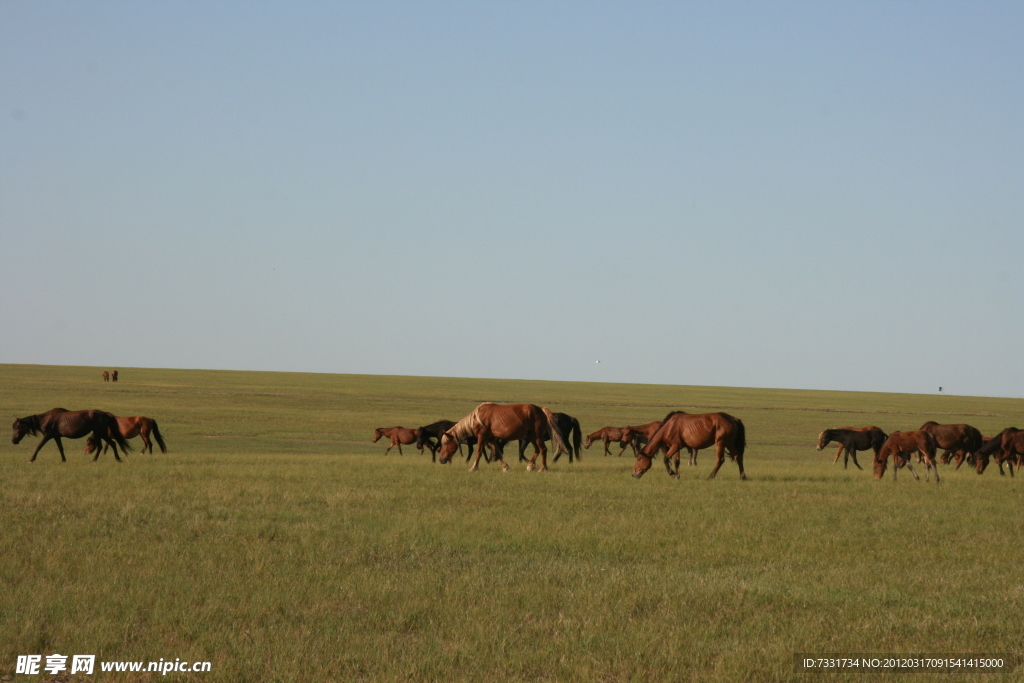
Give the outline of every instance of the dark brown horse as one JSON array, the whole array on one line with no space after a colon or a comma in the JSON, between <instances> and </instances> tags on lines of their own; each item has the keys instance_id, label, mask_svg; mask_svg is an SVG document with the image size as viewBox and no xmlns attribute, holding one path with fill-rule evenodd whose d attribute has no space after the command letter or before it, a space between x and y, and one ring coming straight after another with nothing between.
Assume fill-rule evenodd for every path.
<instances>
[{"instance_id":1,"label":"dark brown horse","mask_svg":"<svg viewBox=\"0 0 1024 683\"><path fill-rule=\"evenodd\" d=\"M857 469L863 469L857 460L856 455L858 450L873 450L876 457L888 436L879 427L871 426L858 428L850 427L827 429L820 433L816 450L821 451L831 442L837 442L839 446L833 465L837 462L840 456L845 453L844 464L844 469L847 468L848 461L851 457Z\"/></svg>"},{"instance_id":2,"label":"dark brown horse","mask_svg":"<svg viewBox=\"0 0 1024 683\"><path fill-rule=\"evenodd\" d=\"M604 455L609 457L610 453L608 447L611 442L618 442L622 449L617 456L621 456L628 446L629 448L630 442L625 435L628 431L629 427L620 428L607 426L586 436L583 447L588 449L594 441L604 441Z\"/></svg>"},{"instance_id":3,"label":"dark brown horse","mask_svg":"<svg viewBox=\"0 0 1024 683\"><path fill-rule=\"evenodd\" d=\"M455 425L455 421L445 420L442 419L428 425L417 428L417 435L416 446L422 454L424 448L430 449L432 456L432 461L436 463L436 455L443 433Z\"/></svg>"},{"instance_id":4,"label":"dark brown horse","mask_svg":"<svg viewBox=\"0 0 1024 683\"><path fill-rule=\"evenodd\" d=\"M1011 476L1014 476L1014 465L1020 468L1024 462L1024 432L1014 427L1005 429L996 436L984 443L975 455L975 466L978 474L983 473L993 455L1001 476L1006 476L1002 466L1004 462L1008 465Z\"/></svg>"},{"instance_id":5,"label":"dark brown horse","mask_svg":"<svg viewBox=\"0 0 1024 683\"><path fill-rule=\"evenodd\" d=\"M886 470L889 456L893 456L894 481L898 468L906 465L916 480L920 480L910 463L910 456L917 451L926 464L926 482L931 470L934 468L936 483L940 482L936 460L937 443L933 435L925 430L912 431L894 432L889 436L876 456L874 462L874 478L882 478Z\"/></svg>"},{"instance_id":6,"label":"dark brown horse","mask_svg":"<svg viewBox=\"0 0 1024 683\"><path fill-rule=\"evenodd\" d=\"M108 382L109 380L109 375L108 371L103 371L102 375L104 382Z\"/></svg>"},{"instance_id":7,"label":"dark brown horse","mask_svg":"<svg viewBox=\"0 0 1024 683\"><path fill-rule=\"evenodd\" d=\"M408 445L417 443L418 437L418 430L414 429L409 429L398 426L390 428L376 428L372 442L375 443L384 436L390 438L390 445L384 454L387 455L388 452L397 445L400 454L403 454L401 447L402 444ZM419 449L422 454L422 446Z\"/></svg>"},{"instance_id":8,"label":"dark brown horse","mask_svg":"<svg viewBox=\"0 0 1024 683\"><path fill-rule=\"evenodd\" d=\"M723 412L692 415L676 410L666 416L661 427L638 454L633 470L633 477L638 478L651 468L653 456L663 447L667 447L664 462L670 476L678 477L679 472L680 450L685 447L700 450L715 445L717 460L709 479L714 478L722 465L727 450L737 463L741 479L746 479L743 463L743 457L746 445L745 428L741 420ZM674 456L675 472L671 466L670 461Z\"/></svg>"},{"instance_id":9,"label":"dark brown horse","mask_svg":"<svg viewBox=\"0 0 1024 683\"><path fill-rule=\"evenodd\" d=\"M488 446L495 446L498 439L509 441L525 439L534 444L535 453L525 468L529 471L535 469L537 456L541 457L541 471L546 471L547 450L544 441L549 434L557 452L568 452L569 448L558 429L553 413L549 409L530 404L501 405L492 403L483 403L443 435L439 456L440 463L448 463L465 435L471 434L476 437L478 444L477 456L470 470L476 472L481 454ZM495 453L502 464L503 470L508 471L509 467L500 451L496 449Z\"/></svg>"},{"instance_id":10,"label":"dark brown horse","mask_svg":"<svg viewBox=\"0 0 1024 683\"><path fill-rule=\"evenodd\" d=\"M61 438L81 438L90 434L99 442L105 440L113 449L115 458L120 461L117 446L119 445L124 453L131 451L131 447L120 433L115 416L104 411L94 410L68 411L62 408L55 408L47 412L23 418L16 418L13 424L13 432L12 443L17 444L27 435L44 435L32 455L30 462L34 461L39 451L48 440L54 439L60 453L62 461L66 462ZM100 456L98 448L94 460Z\"/></svg>"},{"instance_id":11,"label":"dark brown horse","mask_svg":"<svg viewBox=\"0 0 1024 683\"><path fill-rule=\"evenodd\" d=\"M111 380L116 383L118 380L118 372L119 371L115 370L111 372Z\"/></svg>"},{"instance_id":12,"label":"dark brown horse","mask_svg":"<svg viewBox=\"0 0 1024 683\"><path fill-rule=\"evenodd\" d=\"M117 425L121 435L126 439L130 439L140 435L144 444L143 449L139 452L144 453L148 450L153 455L153 448L150 435L157 441L162 453L167 453L167 448L155 420L147 417L136 416L134 417L116 417ZM87 454L94 452L101 444L91 435L87 440L85 450ZM110 446L104 443L103 452L105 453Z\"/></svg>"},{"instance_id":13,"label":"dark brown horse","mask_svg":"<svg viewBox=\"0 0 1024 683\"><path fill-rule=\"evenodd\" d=\"M963 424L939 424L933 421L928 421L921 426L920 430L927 431L935 437L937 447L944 450L940 460L941 464L948 464L952 457L956 463L957 470L966 458L972 458L981 447L983 439L980 431L971 425Z\"/></svg>"}]
</instances>

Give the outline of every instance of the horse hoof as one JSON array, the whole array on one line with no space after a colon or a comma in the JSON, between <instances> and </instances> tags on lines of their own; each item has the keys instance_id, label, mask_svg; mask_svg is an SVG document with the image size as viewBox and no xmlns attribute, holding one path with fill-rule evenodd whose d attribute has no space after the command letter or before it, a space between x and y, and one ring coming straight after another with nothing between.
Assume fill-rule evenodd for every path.
<instances>
[{"instance_id":1,"label":"horse hoof","mask_svg":"<svg viewBox=\"0 0 1024 683\"><path fill-rule=\"evenodd\" d=\"M526 471L532 471L536 468L535 467L531 462L531 464L527 464L526 469Z\"/></svg>"}]
</instances>

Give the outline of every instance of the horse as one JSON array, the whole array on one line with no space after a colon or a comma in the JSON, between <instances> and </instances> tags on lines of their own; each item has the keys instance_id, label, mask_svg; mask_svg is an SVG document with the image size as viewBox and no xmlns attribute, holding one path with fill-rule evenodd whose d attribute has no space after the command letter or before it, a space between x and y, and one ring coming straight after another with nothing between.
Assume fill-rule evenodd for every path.
<instances>
[{"instance_id":1,"label":"horse","mask_svg":"<svg viewBox=\"0 0 1024 683\"><path fill-rule=\"evenodd\" d=\"M680 411L672 411L664 418L662 426L638 454L632 473L634 478L639 478L652 466L652 456L665 446L665 466L670 476L677 478L679 474L679 450L684 447L700 450L715 445L717 461L713 470L708 478L713 480L723 463L726 450L738 464L741 481L746 479L743 464L743 457L746 445L745 428L742 421L726 413L690 414ZM676 470L673 472L669 460L674 457Z\"/></svg>"},{"instance_id":2,"label":"horse","mask_svg":"<svg viewBox=\"0 0 1024 683\"><path fill-rule=\"evenodd\" d=\"M439 461L443 464L449 461L463 438L470 433L477 438L478 452L470 471L477 471L480 457L486 447L492 445L499 439L512 440L526 439L534 445L535 453L526 466L528 472L535 469L537 456L541 457L541 471L546 471L547 451L544 440L548 434L558 452L570 451L558 429L554 415L549 409L531 404L521 404L501 405L493 403L482 403L472 412L443 434L439 454ZM500 450L494 450L505 472L510 469Z\"/></svg>"},{"instance_id":3,"label":"horse","mask_svg":"<svg viewBox=\"0 0 1024 683\"><path fill-rule=\"evenodd\" d=\"M38 453L45 443L51 439L55 441L61 456L62 463L66 460L61 438L81 438L91 433L98 443L102 440L112 447L116 459L120 462L117 446L126 454L132 449L120 432L115 416L104 411L94 410L68 411L62 408L55 408L47 412L23 418L16 418L13 424L12 443L16 445L27 435L43 435L29 462L35 461ZM100 454L98 449L92 461L97 461Z\"/></svg>"},{"instance_id":4,"label":"horse","mask_svg":"<svg viewBox=\"0 0 1024 683\"><path fill-rule=\"evenodd\" d=\"M390 438L390 444L384 455L397 445L399 450L400 455L403 455L401 445L408 445L417 443L418 437L418 430L404 428L399 426L390 428L376 428L372 442L375 443L383 436ZM419 451L422 453L422 446Z\"/></svg>"},{"instance_id":5,"label":"horse","mask_svg":"<svg viewBox=\"0 0 1024 683\"><path fill-rule=\"evenodd\" d=\"M936 439L930 432L922 430L913 431L893 432L886 440L874 460L874 478L881 479L886 471L889 455L893 456L894 481L899 467L905 464L917 481L919 477L913 469L910 463L910 456L917 451L926 463L926 482L930 471L934 468L936 484L940 482L935 455L937 447Z\"/></svg>"},{"instance_id":6,"label":"horse","mask_svg":"<svg viewBox=\"0 0 1024 683\"><path fill-rule=\"evenodd\" d=\"M1024 432L1014 427L1010 427L1005 429L996 436L984 443L975 455L975 466L978 474L982 474L989 464L990 457L995 456L995 461L999 468L1000 475L1006 476L1002 466L1005 461L1010 469L1010 475L1014 477L1014 465L1020 468L1024 462Z\"/></svg>"},{"instance_id":7,"label":"horse","mask_svg":"<svg viewBox=\"0 0 1024 683\"><path fill-rule=\"evenodd\" d=\"M948 465L952 456L955 460L957 470L966 458L973 456L982 447L982 436L979 430L968 424L939 424L933 421L927 421L919 429L931 433L935 438L937 447L944 449L940 462Z\"/></svg>"},{"instance_id":8,"label":"horse","mask_svg":"<svg viewBox=\"0 0 1024 683\"><path fill-rule=\"evenodd\" d=\"M111 372L111 381L116 383L118 380L118 372L119 371L115 370Z\"/></svg>"},{"instance_id":9,"label":"horse","mask_svg":"<svg viewBox=\"0 0 1024 683\"><path fill-rule=\"evenodd\" d=\"M607 426L587 436L584 442L584 448L588 449L594 441L600 440L604 442L604 456L610 456L608 448L610 442L618 441L622 449L618 455L620 458L622 454L630 444L630 441L625 438L625 434L629 429L628 427L622 428Z\"/></svg>"},{"instance_id":10,"label":"horse","mask_svg":"<svg viewBox=\"0 0 1024 683\"><path fill-rule=\"evenodd\" d=\"M633 448L635 456L649 441L651 437L658 431L663 423L662 421L655 421L643 425L627 427L624 436ZM689 454L689 466L696 466L697 449L686 447ZM661 451L666 451L667 447L663 445ZM682 413L685 411L678 411L677 412Z\"/></svg>"},{"instance_id":11,"label":"horse","mask_svg":"<svg viewBox=\"0 0 1024 683\"><path fill-rule=\"evenodd\" d=\"M150 433L156 440L163 453L167 453L167 448L155 420L147 417L137 416L133 417L116 417L117 425L122 436L127 440L141 435L144 445L140 452L144 453L148 450L153 455L153 447L150 438ZM88 454L100 447L100 443L91 435L87 440L85 451ZM110 446L104 443L103 452L105 453Z\"/></svg>"},{"instance_id":12,"label":"horse","mask_svg":"<svg viewBox=\"0 0 1024 683\"><path fill-rule=\"evenodd\" d=\"M821 451L831 442L837 442L839 446L833 464L837 463L841 454L845 454L844 463L845 470L851 457L857 469L863 469L859 464L856 457L857 451L872 449L877 457L882 446L888 437L880 428L872 426L857 428L850 427L827 429L819 434L816 450Z\"/></svg>"},{"instance_id":13,"label":"horse","mask_svg":"<svg viewBox=\"0 0 1024 683\"><path fill-rule=\"evenodd\" d=\"M108 371L103 371L102 375L104 383L109 381L109 375Z\"/></svg>"},{"instance_id":14,"label":"horse","mask_svg":"<svg viewBox=\"0 0 1024 683\"><path fill-rule=\"evenodd\" d=\"M577 419L564 413L552 413L561 436L566 445L572 443L572 447L568 449L569 461L573 462L574 453L577 460L581 460L581 446L582 434L580 425ZM530 442L526 439L519 439L519 462L529 462L524 453ZM554 456L553 461L557 462L563 451L558 450ZM550 440L550 433L545 433L545 441ZM503 454L504 442L499 447ZM485 452L484 458L488 457Z\"/></svg>"},{"instance_id":15,"label":"horse","mask_svg":"<svg viewBox=\"0 0 1024 683\"><path fill-rule=\"evenodd\" d=\"M425 447L431 451L432 455L432 462L436 462L436 454L440 444L441 435L456 424L454 421L446 420L441 419L429 425L418 427L417 432L416 446L421 453Z\"/></svg>"}]
</instances>

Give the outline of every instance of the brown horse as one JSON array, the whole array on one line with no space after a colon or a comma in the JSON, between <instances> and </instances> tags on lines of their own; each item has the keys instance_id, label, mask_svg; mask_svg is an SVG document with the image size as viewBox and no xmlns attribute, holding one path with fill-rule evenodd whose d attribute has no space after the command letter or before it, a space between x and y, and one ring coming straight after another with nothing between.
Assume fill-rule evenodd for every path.
<instances>
[{"instance_id":1,"label":"brown horse","mask_svg":"<svg viewBox=\"0 0 1024 683\"><path fill-rule=\"evenodd\" d=\"M596 431L586 437L583 447L588 449L594 441L604 441L604 455L609 457L610 453L608 447L611 442L618 442L622 449L618 455L619 457L630 446L630 442L625 435L628 431L630 427L621 428L608 426Z\"/></svg>"},{"instance_id":2,"label":"brown horse","mask_svg":"<svg viewBox=\"0 0 1024 683\"><path fill-rule=\"evenodd\" d=\"M941 464L948 464L952 457L956 463L956 470L960 467L964 460L975 455L982 445L982 436L979 430L969 424L939 424L933 421L928 421L921 426L920 430L927 431L935 437L937 447L944 450L940 460Z\"/></svg>"},{"instance_id":3,"label":"brown horse","mask_svg":"<svg viewBox=\"0 0 1024 683\"><path fill-rule=\"evenodd\" d=\"M111 372L111 380L116 383L118 380L118 372L119 371L115 370Z\"/></svg>"},{"instance_id":4,"label":"brown horse","mask_svg":"<svg viewBox=\"0 0 1024 683\"><path fill-rule=\"evenodd\" d=\"M920 480L910 463L910 456L917 451L926 463L926 482L931 470L934 469L936 484L940 481L935 457L937 446L935 438L931 433L921 430L913 431L893 432L885 442L875 458L874 465L874 478L882 478L887 468L887 462L890 454L893 458L894 480L899 467L906 465L915 479Z\"/></svg>"},{"instance_id":5,"label":"brown horse","mask_svg":"<svg viewBox=\"0 0 1024 683\"><path fill-rule=\"evenodd\" d=\"M723 412L692 415L676 410L666 416L661 427L638 454L633 470L633 477L640 478L652 465L652 456L666 446L665 467L671 477L678 477L680 457L679 452L684 447L699 450L715 445L717 460L715 466L708 478L713 479L722 465L727 450L737 463L741 479L746 479L743 463L743 457L746 445L745 428L741 420ZM675 471L671 468L670 461L674 457Z\"/></svg>"},{"instance_id":6,"label":"brown horse","mask_svg":"<svg viewBox=\"0 0 1024 683\"><path fill-rule=\"evenodd\" d=\"M384 454L387 455L388 452L397 445L400 454L402 454L401 444L409 445L417 443L418 437L418 430L414 429L409 429L398 426L391 428L376 428L374 434L373 443L376 443L383 436L390 438L390 445ZM419 448L421 454L423 450L421 445Z\"/></svg>"},{"instance_id":7,"label":"brown horse","mask_svg":"<svg viewBox=\"0 0 1024 683\"><path fill-rule=\"evenodd\" d=\"M994 456L995 461L999 468L1000 475L1006 476L1002 466L1004 462L1008 465L1011 476L1014 476L1014 465L1020 468L1024 462L1024 432L1014 427L1006 428L996 436L985 442L975 455L975 466L978 474L982 474L989 464L990 457Z\"/></svg>"},{"instance_id":8,"label":"brown horse","mask_svg":"<svg viewBox=\"0 0 1024 683\"><path fill-rule=\"evenodd\" d=\"M845 453L844 464L844 469L847 468L848 461L851 457L857 469L863 469L857 460L856 455L858 450L873 450L876 457L888 436L879 427L871 426L858 428L850 427L827 429L820 433L816 450L821 451L831 442L837 442L839 446L833 464Z\"/></svg>"},{"instance_id":9,"label":"brown horse","mask_svg":"<svg viewBox=\"0 0 1024 683\"><path fill-rule=\"evenodd\" d=\"M625 437L633 448L634 455L638 454L641 449L647 444L663 423L662 421L655 421L643 425L626 427ZM697 449L686 447L689 454L689 466L696 466ZM667 446L663 444L661 448L663 452L667 451ZM685 411L676 411L681 413Z\"/></svg>"},{"instance_id":10,"label":"brown horse","mask_svg":"<svg viewBox=\"0 0 1024 683\"><path fill-rule=\"evenodd\" d=\"M62 408L55 408L47 412L23 418L16 418L13 424L13 432L12 443L17 444L27 435L43 435L29 462L34 461L39 451L48 440L54 439L60 453L62 462L66 462L61 438L82 438L90 433L98 442L105 441L113 448L115 458L120 461L117 445L127 454L131 448L118 429L115 416L104 411L94 410L68 411ZM98 448L93 460L99 459Z\"/></svg>"},{"instance_id":11,"label":"brown horse","mask_svg":"<svg viewBox=\"0 0 1024 683\"><path fill-rule=\"evenodd\" d=\"M144 444L143 449L139 452L144 453L148 450L153 455L153 447L150 438L151 433L156 440L163 454L167 452L167 448L155 420L147 417L137 416L133 417L116 417L118 429L125 439L130 439L140 435ZM94 452L101 444L91 435L87 440L85 450L87 454ZM105 444L103 448L104 454L110 446Z\"/></svg>"},{"instance_id":12,"label":"brown horse","mask_svg":"<svg viewBox=\"0 0 1024 683\"><path fill-rule=\"evenodd\" d=\"M531 404L502 405L491 403L484 403L443 434L438 462L448 463L464 437L471 435L476 437L478 444L478 452L470 471L476 471L481 455L488 446L493 446L505 472L510 469L500 449L496 448L499 438L508 441L525 439L534 444L535 453L526 466L527 472L535 469L537 456L541 457L541 471L546 471L547 449L544 442L549 436L558 454L571 451L559 429L554 415L549 409Z\"/></svg>"},{"instance_id":13,"label":"brown horse","mask_svg":"<svg viewBox=\"0 0 1024 683\"><path fill-rule=\"evenodd\" d=\"M110 375L109 375L108 371L103 371L102 375L103 379L104 382L108 382L109 380Z\"/></svg>"}]
</instances>

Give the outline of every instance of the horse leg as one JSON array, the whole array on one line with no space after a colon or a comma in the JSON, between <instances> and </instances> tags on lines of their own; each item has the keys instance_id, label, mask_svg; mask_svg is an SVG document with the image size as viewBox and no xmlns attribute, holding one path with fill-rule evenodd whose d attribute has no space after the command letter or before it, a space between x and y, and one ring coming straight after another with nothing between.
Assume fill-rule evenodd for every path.
<instances>
[{"instance_id":1,"label":"horse leg","mask_svg":"<svg viewBox=\"0 0 1024 683\"><path fill-rule=\"evenodd\" d=\"M55 436L54 439L60 453L62 462L66 462L65 454L63 448L61 439L59 436Z\"/></svg>"},{"instance_id":2,"label":"horse leg","mask_svg":"<svg viewBox=\"0 0 1024 683\"><path fill-rule=\"evenodd\" d=\"M856 452L857 454L856 448L849 452L853 462L857 468L861 470L863 469L859 464L856 457ZM845 463L844 468L845 470Z\"/></svg>"},{"instance_id":3,"label":"horse leg","mask_svg":"<svg viewBox=\"0 0 1024 683\"><path fill-rule=\"evenodd\" d=\"M843 454L844 448L843 444L840 443L834 459L833 464L836 464L841 455Z\"/></svg>"},{"instance_id":4,"label":"horse leg","mask_svg":"<svg viewBox=\"0 0 1024 683\"><path fill-rule=\"evenodd\" d=\"M120 462L121 459L118 453L118 449L116 443L109 439L109 436L107 440L113 452L115 459Z\"/></svg>"},{"instance_id":5,"label":"horse leg","mask_svg":"<svg viewBox=\"0 0 1024 683\"><path fill-rule=\"evenodd\" d=\"M916 480L919 481L920 479L912 467L911 462L911 455L913 454L908 454L906 461L906 465L909 470Z\"/></svg>"},{"instance_id":6,"label":"horse leg","mask_svg":"<svg viewBox=\"0 0 1024 683\"><path fill-rule=\"evenodd\" d=\"M610 456L609 446L610 442L610 440L606 439L603 440L604 446L604 456L606 457Z\"/></svg>"},{"instance_id":7,"label":"horse leg","mask_svg":"<svg viewBox=\"0 0 1024 683\"><path fill-rule=\"evenodd\" d=\"M29 458L29 462L32 463L36 462L36 458L39 454L39 450L43 447L43 444L50 440L49 436L43 433L43 440L38 443L40 444L36 446L36 450L32 452L32 458Z\"/></svg>"},{"instance_id":8,"label":"horse leg","mask_svg":"<svg viewBox=\"0 0 1024 683\"><path fill-rule=\"evenodd\" d=\"M396 444L398 448L399 452L400 455L404 455L401 448L402 444L400 440L396 440Z\"/></svg>"},{"instance_id":9,"label":"horse leg","mask_svg":"<svg viewBox=\"0 0 1024 683\"><path fill-rule=\"evenodd\" d=\"M689 466L697 466L697 458L698 450L695 448L688 447L689 457Z\"/></svg>"},{"instance_id":10,"label":"horse leg","mask_svg":"<svg viewBox=\"0 0 1024 683\"><path fill-rule=\"evenodd\" d=\"M736 455L734 458L739 468L740 478L742 480L747 480L745 473L743 465L743 455Z\"/></svg>"},{"instance_id":11,"label":"horse leg","mask_svg":"<svg viewBox=\"0 0 1024 683\"><path fill-rule=\"evenodd\" d=\"M724 456L725 446L723 441L719 440L716 443L716 456L717 458L715 466L708 479L714 479L717 473L724 462ZM745 475L742 475L742 469L741 474L745 479Z\"/></svg>"},{"instance_id":12,"label":"horse leg","mask_svg":"<svg viewBox=\"0 0 1024 683\"><path fill-rule=\"evenodd\" d=\"M146 453L147 447L151 456L153 453L152 443L148 437L148 434L144 432L140 432L144 445L141 453Z\"/></svg>"},{"instance_id":13,"label":"horse leg","mask_svg":"<svg viewBox=\"0 0 1024 683\"><path fill-rule=\"evenodd\" d=\"M545 473L548 469L546 463L547 450L544 442L538 435L536 443L540 445L541 467L540 471Z\"/></svg>"},{"instance_id":14,"label":"horse leg","mask_svg":"<svg viewBox=\"0 0 1024 683\"><path fill-rule=\"evenodd\" d=\"M519 451L519 462L527 462L530 460L525 456L525 452L530 442L524 439L520 439L518 443Z\"/></svg>"}]
</instances>

